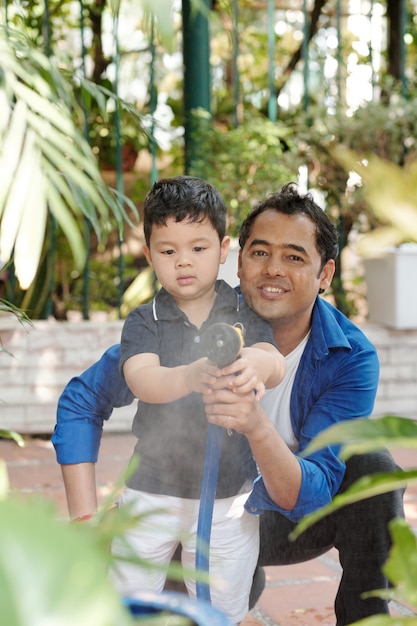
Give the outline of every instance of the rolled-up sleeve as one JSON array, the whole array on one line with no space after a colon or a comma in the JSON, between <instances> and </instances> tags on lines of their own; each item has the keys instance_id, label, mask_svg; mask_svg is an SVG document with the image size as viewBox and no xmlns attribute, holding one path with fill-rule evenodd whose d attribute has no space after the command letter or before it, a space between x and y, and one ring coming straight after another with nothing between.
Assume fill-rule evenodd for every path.
<instances>
[{"instance_id":1,"label":"rolled-up sleeve","mask_svg":"<svg viewBox=\"0 0 417 626\"><path fill-rule=\"evenodd\" d=\"M316 453L315 460L298 458L301 468L302 475L301 486L296 504L292 510L283 509L276 504L268 494L261 475L256 479L253 489L245 505L246 510L251 514L260 515L266 510L273 510L279 512L293 522L297 523L304 516L328 504L334 495L329 485L338 485L342 482L345 470L345 464L339 460L332 450L328 448L322 454ZM332 480L328 479L327 474L331 466Z\"/></svg>"},{"instance_id":2,"label":"rolled-up sleeve","mask_svg":"<svg viewBox=\"0 0 417 626\"><path fill-rule=\"evenodd\" d=\"M73 464L97 461L104 421L109 419L114 408L129 405L135 399L119 372L120 346L115 345L108 349L99 360L79 376L73 378L69 381L58 400L56 425L52 437L58 464Z\"/></svg>"}]
</instances>

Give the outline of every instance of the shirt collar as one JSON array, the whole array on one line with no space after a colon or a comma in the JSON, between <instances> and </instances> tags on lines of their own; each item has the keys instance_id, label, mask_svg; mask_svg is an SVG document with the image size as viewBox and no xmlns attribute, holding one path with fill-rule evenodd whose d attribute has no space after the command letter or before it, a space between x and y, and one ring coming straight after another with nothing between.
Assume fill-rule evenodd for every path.
<instances>
[{"instance_id":1,"label":"shirt collar","mask_svg":"<svg viewBox=\"0 0 417 626\"><path fill-rule=\"evenodd\" d=\"M339 347L351 349L351 345L346 335L346 332L344 327L346 318L333 306L318 296L313 309L312 318L311 337L313 348L318 358L328 353L329 349Z\"/></svg>"},{"instance_id":2,"label":"shirt collar","mask_svg":"<svg viewBox=\"0 0 417 626\"><path fill-rule=\"evenodd\" d=\"M186 315L181 311L168 292L162 287L156 295L152 303L153 316L155 321L162 320L173 320L182 318L186 320ZM239 294L227 283L223 280L217 280L215 288L217 295L213 306L212 311L217 311L220 309L233 308L233 310L238 311L240 306L239 299Z\"/></svg>"}]
</instances>

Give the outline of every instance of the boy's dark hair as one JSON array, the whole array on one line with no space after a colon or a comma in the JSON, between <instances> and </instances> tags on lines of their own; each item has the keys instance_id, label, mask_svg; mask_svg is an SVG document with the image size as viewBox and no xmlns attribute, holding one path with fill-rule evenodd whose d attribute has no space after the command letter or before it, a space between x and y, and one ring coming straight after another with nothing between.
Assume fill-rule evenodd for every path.
<instances>
[{"instance_id":1,"label":"boy's dark hair","mask_svg":"<svg viewBox=\"0 0 417 626\"><path fill-rule=\"evenodd\" d=\"M146 243L148 247L153 225L166 225L168 218L174 218L176 222L188 221L192 223L200 222L207 218L219 236L220 242L224 238L226 229L226 206L220 193L214 186L199 178L185 175L162 179L155 183L147 195L144 202L144 233Z\"/></svg>"},{"instance_id":2,"label":"boy's dark hair","mask_svg":"<svg viewBox=\"0 0 417 626\"><path fill-rule=\"evenodd\" d=\"M314 201L312 196L308 193L304 195L298 194L296 183L288 183L282 187L280 191L272 194L263 201L257 204L247 216L241 226L239 233L239 245L242 250L250 235L253 225L257 217L265 211L271 209L287 215L294 215L301 214L305 215L312 221L315 226L316 236L316 246L321 258L323 267L329 259L336 259L339 252L338 239L338 234L335 227L321 208Z\"/></svg>"}]
</instances>

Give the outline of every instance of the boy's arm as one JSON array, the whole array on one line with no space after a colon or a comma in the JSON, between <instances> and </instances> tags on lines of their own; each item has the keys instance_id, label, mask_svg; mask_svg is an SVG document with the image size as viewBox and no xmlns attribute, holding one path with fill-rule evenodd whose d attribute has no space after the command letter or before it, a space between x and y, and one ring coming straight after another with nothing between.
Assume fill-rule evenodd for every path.
<instances>
[{"instance_id":1,"label":"boy's arm","mask_svg":"<svg viewBox=\"0 0 417 626\"><path fill-rule=\"evenodd\" d=\"M136 397L145 402L162 404L173 401L186 396L193 392L202 392L207 390L216 380L220 372L206 357L202 358L189 364L175 367L165 367L160 365L159 356L153 353L143 353L128 358L123 365L123 374L129 387Z\"/></svg>"},{"instance_id":2,"label":"boy's arm","mask_svg":"<svg viewBox=\"0 0 417 626\"><path fill-rule=\"evenodd\" d=\"M96 480L95 475L95 464L86 462L75 464L61 465L61 469L64 483L70 519L74 520L82 516L94 514L97 510Z\"/></svg>"},{"instance_id":3,"label":"boy's arm","mask_svg":"<svg viewBox=\"0 0 417 626\"><path fill-rule=\"evenodd\" d=\"M246 355L258 375L259 380L264 383L266 388L272 388L278 385L282 380L285 374L286 364L284 356L271 344L266 342L261 342L242 349L242 354Z\"/></svg>"},{"instance_id":4,"label":"boy's arm","mask_svg":"<svg viewBox=\"0 0 417 626\"><path fill-rule=\"evenodd\" d=\"M279 384L283 379L285 372L285 359L281 353L271 344L266 342L261 342L248 347L244 347L241 352L240 358L230 365L221 370L222 376L230 377L227 383L228 387L234 389L236 392L244 394L252 390L257 391L258 400L262 397L265 387L270 388ZM215 388L220 388L224 383L219 381Z\"/></svg>"}]
</instances>

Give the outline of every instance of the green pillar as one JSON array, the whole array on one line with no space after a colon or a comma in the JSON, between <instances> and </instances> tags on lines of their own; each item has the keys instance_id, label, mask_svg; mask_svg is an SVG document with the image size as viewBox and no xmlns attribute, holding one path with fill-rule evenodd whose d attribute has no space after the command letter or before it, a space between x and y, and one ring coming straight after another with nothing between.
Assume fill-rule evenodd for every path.
<instances>
[{"instance_id":1,"label":"green pillar","mask_svg":"<svg viewBox=\"0 0 417 626\"><path fill-rule=\"evenodd\" d=\"M196 7L191 7L191 0L182 0L183 44L184 76L183 100L184 104L185 152L185 172L189 173L192 168L192 164L195 153L195 146L194 133L199 124L199 118L193 115L194 109L204 109L210 116L211 110L211 86L210 63L210 49L208 17L211 4L210 0L200 0L205 9L200 10Z\"/></svg>"}]
</instances>

